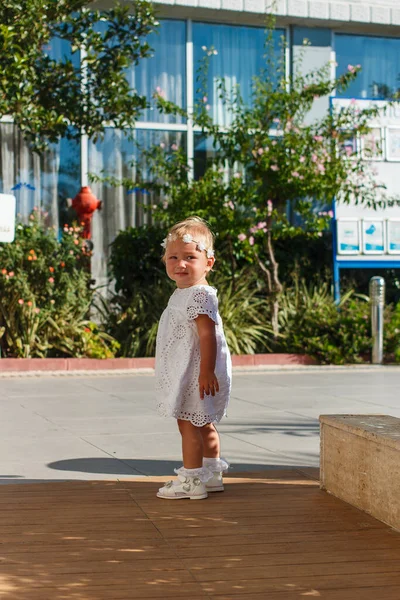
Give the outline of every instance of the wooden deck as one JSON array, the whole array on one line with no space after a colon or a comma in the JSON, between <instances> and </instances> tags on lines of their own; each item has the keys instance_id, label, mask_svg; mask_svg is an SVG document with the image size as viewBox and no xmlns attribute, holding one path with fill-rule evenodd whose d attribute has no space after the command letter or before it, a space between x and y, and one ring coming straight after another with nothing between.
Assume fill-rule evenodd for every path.
<instances>
[{"instance_id":1,"label":"wooden deck","mask_svg":"<svg viewBox=\"0 0 400 600\"><path fill-rule=\"evenodd\" d=\"M163 599L178 598L226 600L303 600L319 598L323 600L400 600L400 534L354 508L321 491L312 471L289 470L281 471L271 470L259 474L233 475L226 479L226 491L202 501L167 501L156 498L155 493L164 477L131 481L99 482L70 482L6 485L0 487L0 600L124 600L158 598Z\"/></svg>"}]
</instances>

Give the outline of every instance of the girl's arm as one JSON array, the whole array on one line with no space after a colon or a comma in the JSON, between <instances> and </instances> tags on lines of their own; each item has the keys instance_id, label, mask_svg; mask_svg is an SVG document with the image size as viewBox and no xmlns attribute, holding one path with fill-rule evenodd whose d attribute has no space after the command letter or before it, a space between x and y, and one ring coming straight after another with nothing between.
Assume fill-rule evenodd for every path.
<instances>
[{"instance_id":1,"label":"girl's arm","mask_svg":"<svg viewBox=\"0 0 400 600\"><path fill-rule=\"evenodd\" d=\"M204 400L204 394L211 394L213 397L219 390L219 386L217 378L215 374L215 369L217 349L217 342L216 338L215 325L214 321L205 314L201 314L196 318L196 322L200 345L200 364L199 385L200 397Z\"/></svg>"}]
</instances>

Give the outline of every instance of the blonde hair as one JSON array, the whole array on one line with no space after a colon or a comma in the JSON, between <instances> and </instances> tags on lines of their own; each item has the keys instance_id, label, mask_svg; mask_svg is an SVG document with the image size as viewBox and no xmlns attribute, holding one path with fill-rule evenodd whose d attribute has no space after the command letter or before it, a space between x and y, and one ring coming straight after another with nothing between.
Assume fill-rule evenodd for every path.
<instances>
[{"instance_id":1,"label":"blonde hair","mask_svg":"<svg viewBox=\"0 0 400 600\"><path fill-rule=\"evenodd\" d=\"M191 234L196 242L202 242L207 250L214 250L214 236L205 220L197 216L190 216L182 221L178 222L169 229L166 239L167 243L170 242L182 239L185 234ZM165 259L166 247L163 254L163 260Z\"/></svg>"}]
</instances>

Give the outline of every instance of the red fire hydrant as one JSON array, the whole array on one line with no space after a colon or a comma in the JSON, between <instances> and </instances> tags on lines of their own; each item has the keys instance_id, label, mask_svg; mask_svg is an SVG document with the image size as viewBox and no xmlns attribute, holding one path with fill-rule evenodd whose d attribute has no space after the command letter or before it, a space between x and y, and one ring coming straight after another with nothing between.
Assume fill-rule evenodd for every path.
<instances>
[{"instance_id":1,"label":"red fire hydrant","mask_svg":"<svg viewBox=\"0 0 400 600\"><path fill-rule=\"evenodd\" d=\"M95 211L102 208L102 202L96 198L89 186L83 186L81 189L72 201L72 207L76 212L78 216L79 222L83 224L83 238L87 239L91 239L91 220Z\"/></svg>"}]
</instances>

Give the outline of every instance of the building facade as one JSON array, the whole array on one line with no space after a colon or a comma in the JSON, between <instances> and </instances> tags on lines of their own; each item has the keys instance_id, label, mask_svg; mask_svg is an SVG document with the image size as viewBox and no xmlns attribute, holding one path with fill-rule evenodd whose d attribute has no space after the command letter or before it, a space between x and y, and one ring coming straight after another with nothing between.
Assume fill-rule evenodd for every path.
<instances>
[{"instance_id":1,"label":"building facade","mask_svg":"<svg viewBox=\"0 0 400 600\"><path fill-rule=\"evenodd\" d=\"M270 8L265 0L160 0L156 4L161 28L149 41L155 52L153 57L143 61L128 73L132 86L151 100L156 88L181 107L190 109L201 93L196 77L199 62L204 55L204 48L214 48L207 83L207 102L214 119L222 126L227 124L228 116L218 97L216 79L223 76L229 89L239 83L244 99L250 98L252 77L265 65L265 16ZM285 68L288 73L293 69L300 52L304 54L301 68L305 73L330 62L332 78L346 71L349 65L361 65L362 70L356 81L340 96L355 98L385 98L400 87L400 6L398 0L342 0L277 0L272 11L276 14L275 47L278 62L282 50L281 37L286 41ZM107 174L118 179L135 176L133 161L138 150L134 142L112 127L107 127L104 139L95 144L83 136L79 142L62 140L41 157L32 154L11 121L4 119L0 123L0 193L15 193L19 213L25 219L34 206L39 206L48 213L48 223L61 228L67 218L67 199L73 197L88 180L89 174ZM95 214L93 221L93 275L98 285L106 284L106 267L110 244L120 229L141 224L147 219L143 205L153 200L141 191L94 182L91 189L103 203L103 210ZM189 159L195 159L195 165L200 165L213 150L208 141L183 118L161 115L153 107L143 112L134 134L141 147L148 147L155 143L168 147L178 146L185 149ZM329 109L329 98L320 98L315 103L312 116L317 116ZM52 56L61 57L70 51L55 40L51 47ZM101 0L95 7L106 8L111 4L106 0ZM311 45L303 46L304 39L308 39Z\"/></svg>"}]
</instances>

